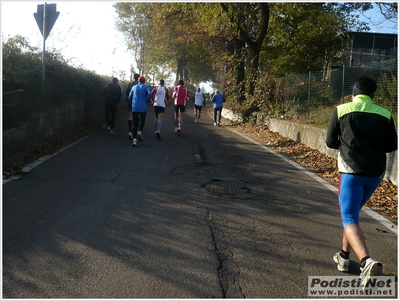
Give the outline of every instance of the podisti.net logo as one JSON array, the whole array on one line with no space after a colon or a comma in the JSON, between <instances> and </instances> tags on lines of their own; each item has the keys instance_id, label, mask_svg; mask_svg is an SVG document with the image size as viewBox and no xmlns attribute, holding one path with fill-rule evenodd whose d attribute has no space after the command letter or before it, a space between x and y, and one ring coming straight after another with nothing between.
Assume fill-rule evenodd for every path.
<instances>
[{"instance_id":1,"label":"podisti.net logo","mask_svg":"<svg viewBox=\"0 0 400 301\"><path fill-rule=\"evenodd\" d=\"M358 276L308 276L308 297L323 297L327 298L332 297L332 298L343 297L359 297L386 298L395 297L396 293L395 286L395 276L372 276L367 280Z\"/></svg>"}]
</instances>

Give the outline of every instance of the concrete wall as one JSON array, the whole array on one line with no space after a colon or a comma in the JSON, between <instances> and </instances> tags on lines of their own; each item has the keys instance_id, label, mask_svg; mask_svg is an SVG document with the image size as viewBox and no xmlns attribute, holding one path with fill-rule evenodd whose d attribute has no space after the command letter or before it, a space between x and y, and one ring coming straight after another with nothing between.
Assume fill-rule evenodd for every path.
<instances>
[{"instance_id":1,"label":"concrete wall","mask_svg":"<svg viewBox=\"0 0 400 301\"><path fill-rule=\"evenodd\" d=\"M39 113L33 116L19 127L6 130L3 130L3 155L7 157L11 156L15 153L21 152L28 148L29 146L69 129L75 128L81 126L84 121L84 110L83 108L84 104L83 100L76 100L51 109L47 112Z\"/></svg>"},{"instance_id":2,"label":"concrete wall","mask_svg":"<svg viewBox=\"0 0 400 301\"><path fill-rule=\"evenodd\" d=\"M298 123L276 118L268 118L266 124L271 131L276 132L295 141L300 142L312 148L320 151L331 157L337 158L337 151L329 148L325 145L325 140L327 129L317 127L305 124ZM384 179L389 181L398 186L398 151L387 154L387 168ZM231 110L223 108L223 117L233 120L238 119L241 119L233 115Z\"/></svg>"},{"instance_id":3,"label":"concrete wall","mask_svg":"<svg viewBox=\"0 0 400 301\"><path fill-rule=\"evenodd\" d=\"M43 141L48 138L62 134L71 130L78 129L85 126L98 123L100 128L104 119L104 105L102 101L95 99L86 99L82 98L72 99L68 102L48 109L47 111L33 115L17 128L7 129L3 129L3 137L2 141L3 153L3 162L14 159L18 157L28 150L30 146ZM126 114L126 102L122 97L117 107L117 118ZM127 86L121 82L121 88L124 93Z\"/></svg>"},{"instance_id":4,"label":"concrete wall","mask_svg":"<svg viewBox=\"0 0 400 301\"><path fill-rule=\"evenodd\" d=\"M7 129L3 129L3 161L12 160L25 152L30 146L43 141L47 138L62 134L67 131L98 122L100 128L104 119L104 103L96 99L87 99L81 98L79 99L72 99L67 103L61 104L56 107L53 107L44 112L33 115L17 128ZM117 108L117 117L121 116L126 113L126 103L122 97ZM123 93L127 85L123 83L119 83Z\"/></svg>"}]
</instances>

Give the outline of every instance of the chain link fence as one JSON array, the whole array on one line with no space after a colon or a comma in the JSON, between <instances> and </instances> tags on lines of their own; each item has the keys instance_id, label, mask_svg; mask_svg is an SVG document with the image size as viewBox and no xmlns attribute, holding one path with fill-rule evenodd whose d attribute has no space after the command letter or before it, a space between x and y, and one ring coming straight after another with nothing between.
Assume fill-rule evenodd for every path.
<instances>
[{"instance_id":1,"label":"chain link fence","mask_svg":"<svg viewBox=\"0 0 400 301\"><path fill-rule=\"evenodd\" d=\"M374 78L378 84L378 89L373 100L373 102L386 108L395 116L397 116L398 103L397 60L380 62L380 64L374 63L367 66L359 67L349 67L343 66L339 68L331 69L324 71L311 71L307 73L294 76L287 76L279 80L279 84L282 92L282 102L283 106L282 115L289 118L296 117L300 115L309 119L320 113L325 108L330 114L335 106L343 103L351 101L351 95L354 83L357 78L361 76L369 76Z\"/></svg>"}]
</instances>

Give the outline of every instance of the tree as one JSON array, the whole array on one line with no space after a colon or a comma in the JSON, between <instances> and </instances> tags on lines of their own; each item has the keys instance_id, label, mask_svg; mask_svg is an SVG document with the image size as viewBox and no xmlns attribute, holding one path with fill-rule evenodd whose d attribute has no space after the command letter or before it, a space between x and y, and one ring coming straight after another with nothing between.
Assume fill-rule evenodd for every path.
<instances>
[{"instance_id":1,"label":"tree","mask_svg":"<svg viewBox=\"0 0 400 301\"><path fill-rule=\"evenodd\" d=\"M157 70L160 65L165 69L174 69L176 74L176 80L183 79L186 81L198 82L212 79L212 72L210 64L210 59L205 54L202 48L204 38L199 37L205 32L199 29L200 24L197 20L196 8L194 3L155 3L148 3L144 6L139 3L124 3L115 5L120 19L117 23L119 30L137 27L135 23L144 19L147 20L139 25L144 33L146 27L146 36L141 39L145 52L143 52L143 59L151 70ZM129 36L135 33L137 30L125 33Z\"/></svg>"},{"instance_id":2,"label":"tree","mask_svg":"<svg viewBox=\"0 0 400 301\"><path fill-rule=\"evenodd\" d=\"M369 22L371 24L376 26L381 24L390 22L393 23L393 28L397 28L398 24L398 18L397 20L398 12L398 6L397 2L375 2L371 3L367 3L363 5L355 4L350 4L350 8L356 11L366 18ZM377 8L379 12L380 16L377 21L373 21L370 17L367 17L365 13L373 8ZM374 16L377 17L379 16Z\"/></svg>"},{"instance_id":3,"label":"tree","mask_svg":"<svg viewBox=\"0 0 400 301\"><path fill-rule=\"evenodd\" d=\"M377 2L375 3L379 8L380 12L384 18L388 20L392 20L396 22L397 24L398 8L398 3L396 2Z\"/></svg>"},{"instance_id":4,"label":"tree","mask_svg":"<svg viewBox=\"0 0 400 301\"><path fill-rule=\"evenodd\" d=\"M259 64L259 58L262 45L268 29L270 14L269 3L260 2L262 3L221 3L221 6L227 15L232 27L237 31L237 39L244 42L250 51L249 56L250 68L250 72L248 76L248 87L247 91L249 95L253 95L253 81L255 80Z\"/></svg>"},{"instance_id":5,"label":"tree","mask_svg":"<svg viewBox=\"0 0 400 301\"><path fill-rule=\"evenodd\" d=\"M345 32L352 28L361 31L368 30L368 24L359 21L357 12L372 9L372 3L315 2L305 3L235 3L231 2L221 3L212 2L200 3L182 2L162 3L158 2L148 3L135 3L116 3L119 14L120 31L125 29L126 35L131 36L130 47L140 54L147 66L147 70L157 70L161 67L175 71L177 80L181 78L192 83L212 79L231 93L240 103L252 99L254 92L255 82L266 82L258 77L266 74L269 80L288 74L299 74L312 70L320 70L329 64L331 58L335 56L342 44L335 41L345 37ZM382 12L388 17L397 16L397 3L381 3Z\"/></svg>"},{"instance_id":6,"label":"tree","mask_svg":"<svg viewBox=\"0 0 400 301\"><path fill-rule=\"evenodd\" d=\"M201 20L201 8L204 4L196 3L152 3L151 15L154 21L153 34L166 47L165 52L173 54L172 62L174 62L176 67L176 80L183 79L187 82L195 83L212 79L211 61L204 47L204 43L207 39L206 33L203 28Z\"/></svg>"},{"instance_id":7,"label":"tree","mask_svg":"<svg viewBox=\"0 0 400 301\"><path fill-rule=\"evenodd\" d=\"M145 56L151 44L150 36L152 24L151 19L148 15L148 9L146 3L131 3L119 2L114 5L118 16L118 20L116 23L117 29L125 35L128 48L134 55L139 74L145 74L150 67L146 63Z\"/></svg>"},{"instance_id":8,"label":"tree","mask_svg":"<svg viewBox=\"0 0 400 301\"><path fill-rule=\"evenodd\" d=\"M275 3L272 10L269 37L265 40L263 58L271 72L276 76L282 76L286 74L299 74L307 72L310 70L318 70L322 68L330 58L331 54L336 52L337 44L334 43L335 39L346 31L345 15L333 5L324 3Z\"/></svg>"}]
</instances>

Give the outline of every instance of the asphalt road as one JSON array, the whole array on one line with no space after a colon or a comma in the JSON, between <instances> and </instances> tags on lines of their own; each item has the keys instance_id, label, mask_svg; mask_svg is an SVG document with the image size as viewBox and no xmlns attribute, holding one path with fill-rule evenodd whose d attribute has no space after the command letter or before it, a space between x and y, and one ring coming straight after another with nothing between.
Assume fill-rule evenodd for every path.
<instances>
[{"instance_id":1,"label":"asphalt road","mask_svg":"<svg viewBox=\"0 0 400 301\"><path fill-rule=\"evenodd\" d=\"M134 149L127 137L127 117L119 118L115 128L117 136L99 130L42 163L19 179L3 184L3 298L308 298L307 276L335 276L358 274L358 261L353 254L349 274L343 274L337 270L331 255L340 250L341 228L336 193L285 160L233 132L226 126L216 127L205 110L198 123L194 123L192 103L188 105L180 138L173 133L173 104L168 104L162 130L162 141L153 136L154 109L149 108L144 134L144 142ZM361 219L372 256L383 262L385 275L397 275L397 235L363 213Z\"/></svg>"}]
</instances>

